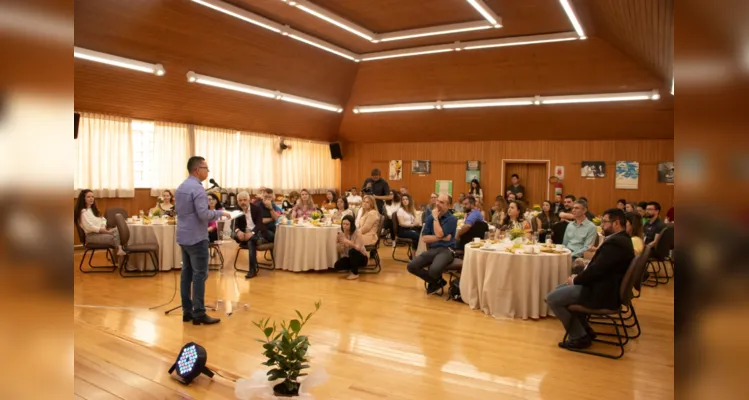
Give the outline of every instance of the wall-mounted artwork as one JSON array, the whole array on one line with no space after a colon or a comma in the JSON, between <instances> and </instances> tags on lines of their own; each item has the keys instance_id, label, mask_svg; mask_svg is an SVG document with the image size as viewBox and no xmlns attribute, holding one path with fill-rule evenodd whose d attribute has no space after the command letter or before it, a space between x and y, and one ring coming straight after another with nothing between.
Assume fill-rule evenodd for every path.
<instances>
[{"instance_id":1,"label":"wall-mounted artwork","mask_svg":"<svg viewBox=\"0 0 749 400\"><path fill-rule=\"evenodd\" d=\"M665 183L674 183L674 162L660 162L658 165L658 182Z\"/></svg>"},{"instance_id":2,"label":"wall-mounted artwork","mask_svg":"<svg viewBox=\"0 0 749 400\"><path fill-rule=\"evenodd\" d=\"M639 162L633 161L617 161L616 164L615 189L638 189L639 175Z\"/></svg>"},{"instance_id":3,"label":"wall-mounted artwork","mask_svg":"<svg viewBox=\"0 0 749 400\"><path fill-rule=\"evenodd\" d=\"M466 161L466 182L470 182L474 179L480 181L480 161Z\"/></svg>"},{"instance_id":4,"label":"wall-mounted artwork","mask_svg":"<svg viewBox=\"0 0 749 400\"><path fill-rule=\"evenodd\" d=\"M412 160L412 173L420 175L427 175L431 173L431 168L429 160Z\"/></svg>"},{"instance_id":5,"label":"wall-mounted artwork","mask_svg":"<svg viewBox=\"0 0 749 400\"><path fill-rule=\"evenodd\" d=\"M581 166L581 177L588 178L602 178L606 176L606 167L605 162L601 161L582 161Z\"/></svg>"},{"instance_id":6,"label":"wall-mounted artwork","mask_svg":"<svg viewBox=\"0 0 749 400\"><path fill-rule=\"evenodd\" d=\"M389 166L389 180L402 180L402 160L391 160Z\"/></svg>"}]
</instances>

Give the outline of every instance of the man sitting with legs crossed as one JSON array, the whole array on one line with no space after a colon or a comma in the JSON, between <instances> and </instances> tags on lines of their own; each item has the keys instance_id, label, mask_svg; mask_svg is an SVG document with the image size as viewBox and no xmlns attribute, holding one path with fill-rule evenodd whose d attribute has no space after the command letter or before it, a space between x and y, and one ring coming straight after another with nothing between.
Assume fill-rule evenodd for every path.
<instances>
[{"instance_id":1,"label":"man sitting with legs crossed","mask_svg":"<svg viewBox=\"0 0 749 400\"><path fill-rule=\"evenodd\" d=\"M249 192L240 192L237 196L237 203L244 214L236 219L234 228L233 237L237 243L246 245L249 250L249 271L244 277L248 279L253 278L258 274L258 265L256 249L259 240L267 241L268 233L267 227L262 220L262 215L261 206L251 203Z\"/></svg>"},{"instance_id":2,"label":"man sitting with legs crossed","mask_svg":"<svg viewBox=\"0 0 749 400\"><path fill-rule=\"evenodd\" d=\"M435 294L448 283L442 277L443 270L451 264L454 258L451 248L454 249L457 225L457 218L448 211L451 204L448 196L443 194L438 196L435 206L431 214L426 219L422 233L422 239L427 246L427 250L411 261L408 265L407 270L427 282L427 294ZM428 266L428 270L423 269Z\"/></svg>"}]
</instances>

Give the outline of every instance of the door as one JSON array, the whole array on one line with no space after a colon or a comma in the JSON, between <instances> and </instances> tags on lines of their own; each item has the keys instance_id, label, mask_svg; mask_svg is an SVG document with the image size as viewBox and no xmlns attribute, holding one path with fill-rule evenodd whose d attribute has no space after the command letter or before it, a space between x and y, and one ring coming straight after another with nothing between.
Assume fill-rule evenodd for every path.
<instances>
[{"instance_id":1,"label":"door","mask_svg":"<svg viewBox=\"0 0 749 400\"><path fill-rule=\"evenodd\" d=\"M547 166L546 162L539 163L525 162L507 162L505 165L505 187L502 193L505 193L507 187L511 185L511 176L516 173L520 179L520 184L525 187L524 198L529 208L535 205L540 205L546 199L548 185Z\"/></svg>"}]
</instances>

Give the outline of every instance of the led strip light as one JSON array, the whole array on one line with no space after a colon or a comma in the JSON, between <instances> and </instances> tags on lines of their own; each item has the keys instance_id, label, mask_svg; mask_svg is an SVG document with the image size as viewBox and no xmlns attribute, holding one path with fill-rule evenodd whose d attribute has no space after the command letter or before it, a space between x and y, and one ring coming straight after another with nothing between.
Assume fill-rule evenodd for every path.
<instances>
[{"instance_id":1,"label":"led strip light","mask_svg":"<svg viewBox=\"0 0 749 400\"><path fill-rule=\"evenodd\" d=\"M293 103L330 111L340 113L344 110L341 106L336 105L281 92L225 80L200 74L191 71L186 74L188 82L201 84L254 95Z\"/></svg>"},{"instance_id":2,"label":"led strip light","mask_svg":"<svg viewBox=\"0 0 749 400\"><path fill-rule=\"evenodd\" d=\"M363 106L353 108L353 113L369 113L418 110L449 109L514 106L543 105L578 103L611 102L626 101L658 100L661 96L657 90L650 91L619 93L552 96L541 96L514 98L484 99L452 101L443 101Z\"/></svg>"},{"instance_id":3,"label":"led strip light","mask_svg":"<svg viewBox=\"0 0 749 400\"><path fill-rule=\"evenodd\" d=\"M165 74L165 70L161 64L153 64L131 59L91 50L78 47L74 47L74 57L77 58L119 67L162 76Z\"/></svg>"}]
</instances>

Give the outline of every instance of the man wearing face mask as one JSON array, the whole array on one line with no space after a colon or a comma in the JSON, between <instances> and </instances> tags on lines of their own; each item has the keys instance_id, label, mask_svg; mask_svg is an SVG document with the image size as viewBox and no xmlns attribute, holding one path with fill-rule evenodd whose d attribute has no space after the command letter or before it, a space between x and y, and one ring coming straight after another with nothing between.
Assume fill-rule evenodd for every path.
<instances>
[{"instance_id":1,"label":"man wearing face mask","mask_svg":"<svg viewBox=\"0 0 749 400\"><path fill-rule=\"evenodd\" d=\"M626 218L624 212L618 209L609 209L603 214L601 226L606 238L598 249L588 265L579 275L573 275L569 277L567 283L560 285L547 295L547 303L557 317L564 326L568 336L568 341L558 343L560 348L581 349L589 347L596 335L583 316L570 312L567 307L574 304L578 304L591 309L616 309L620 307L620 285L634 256L634 250L631 239L626 232Z\"/></svg>"}]
</instances>

